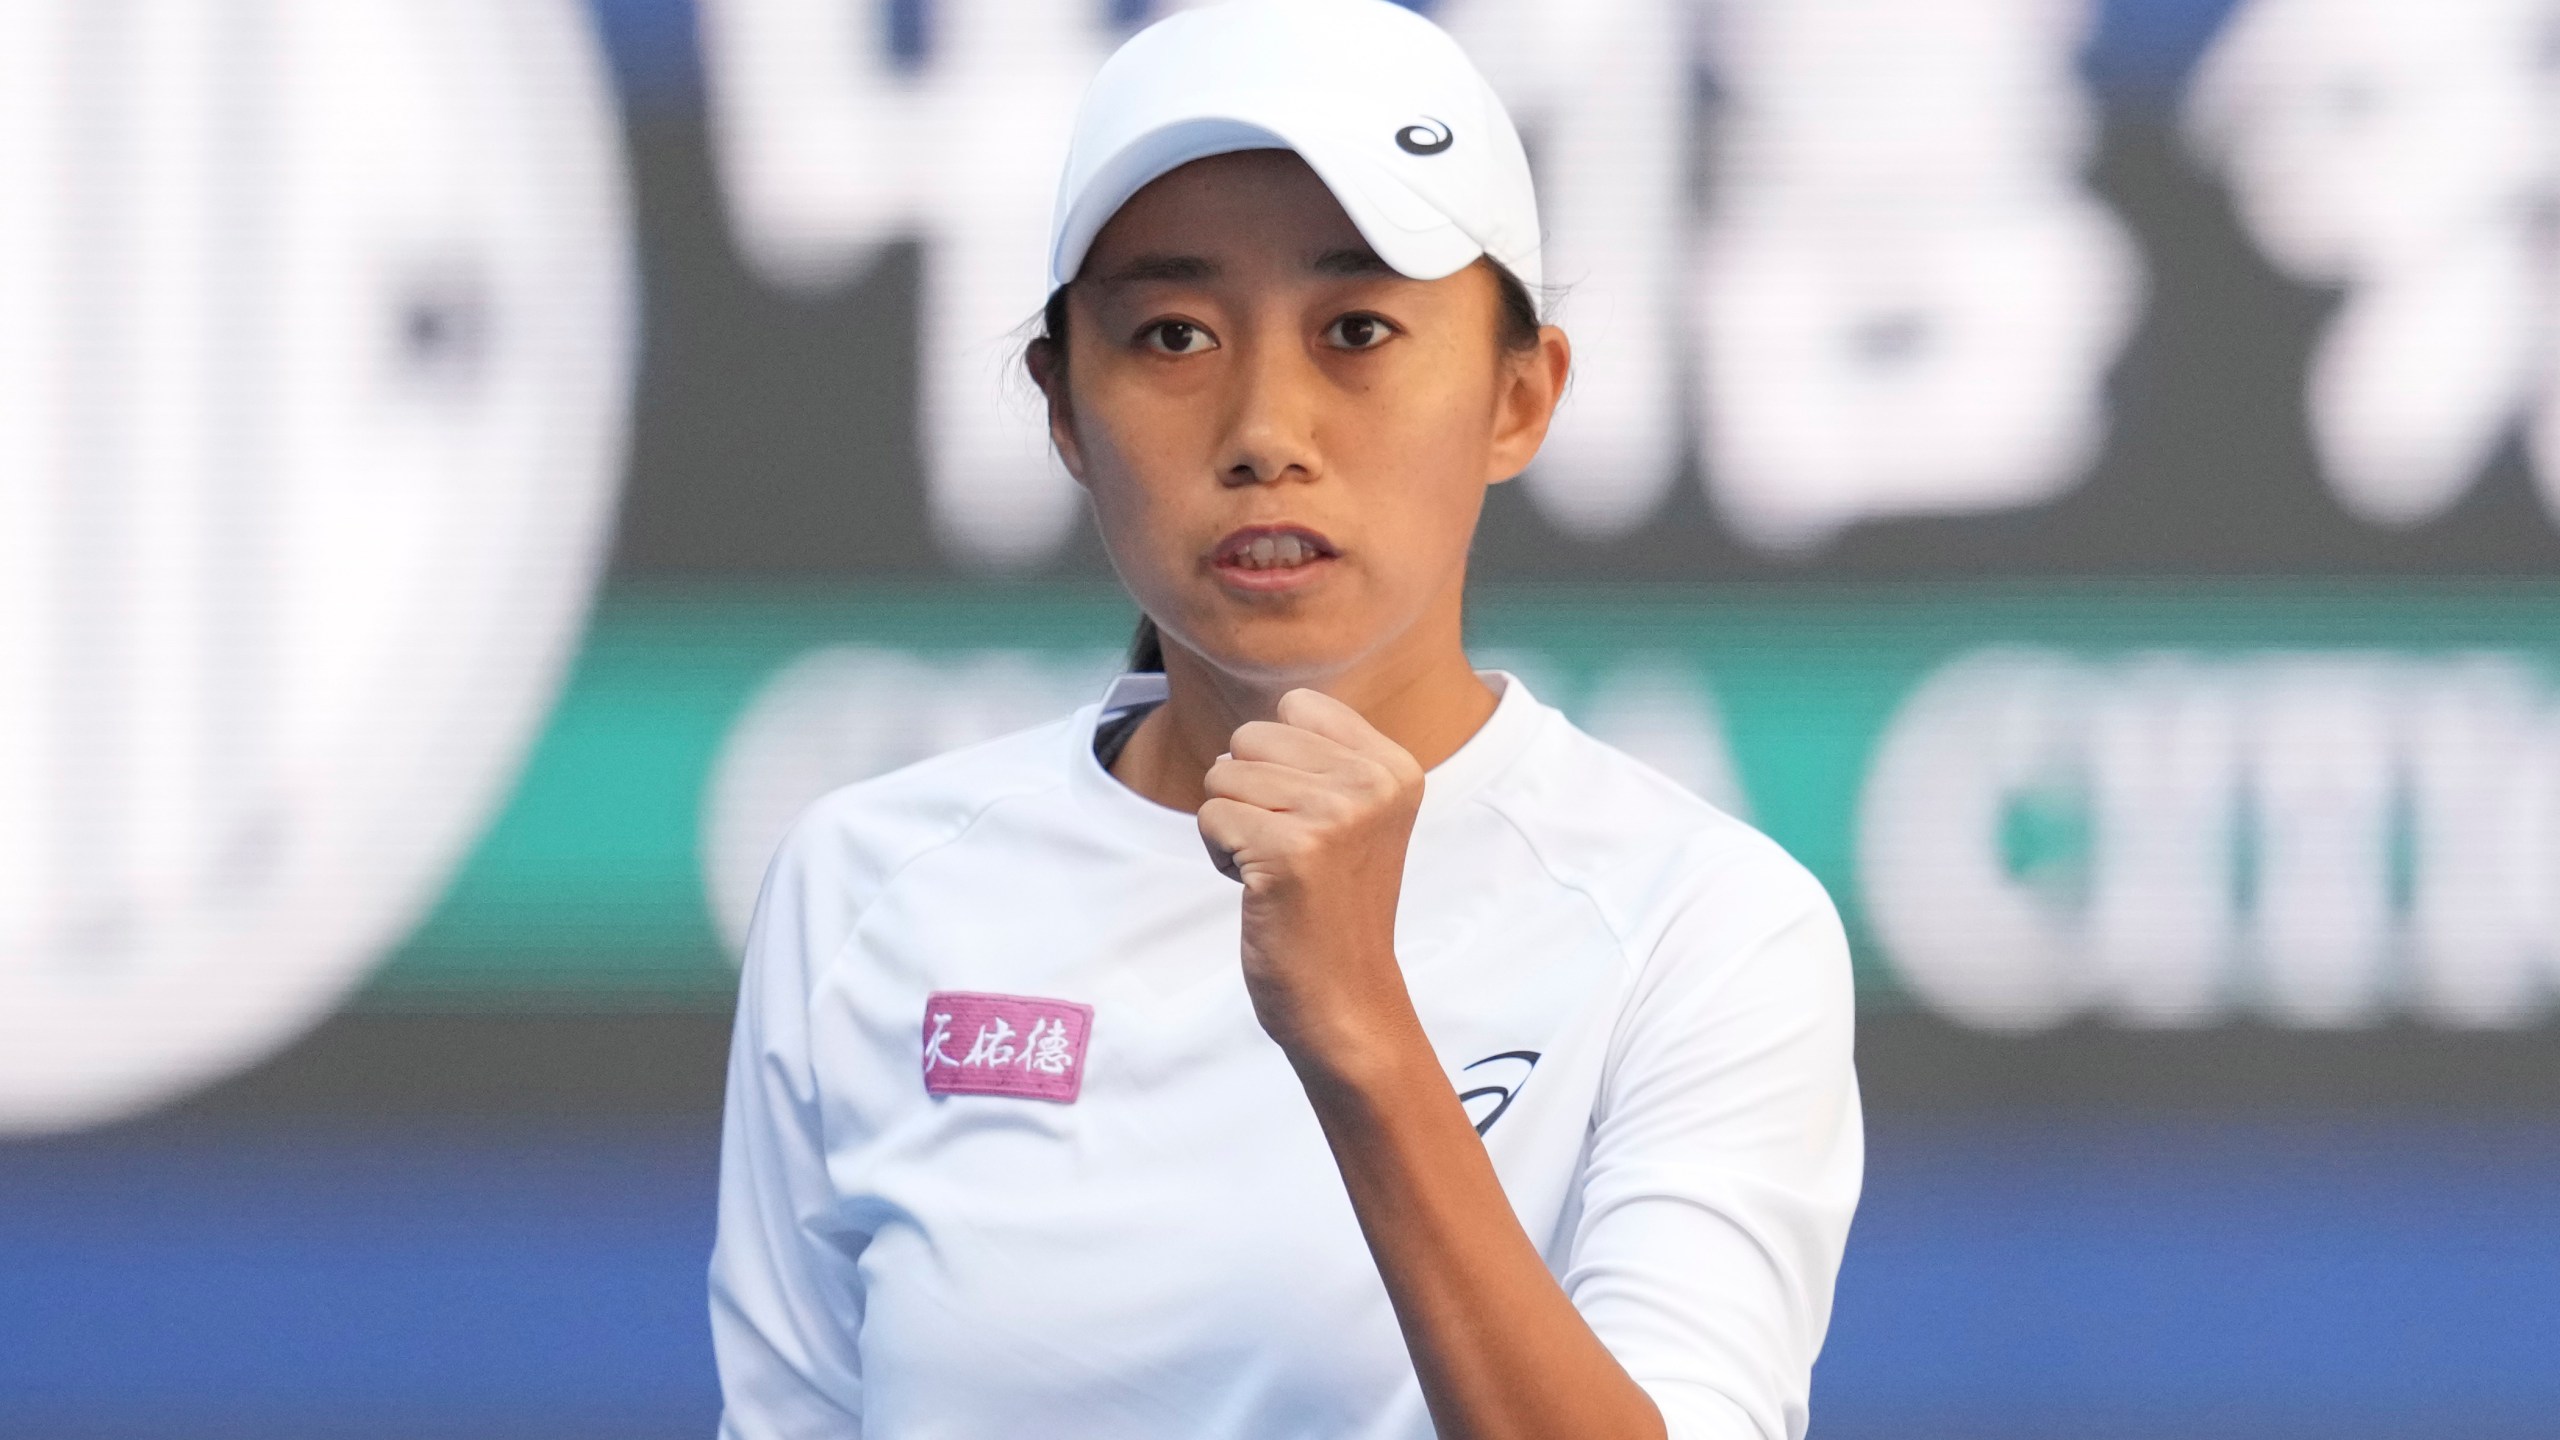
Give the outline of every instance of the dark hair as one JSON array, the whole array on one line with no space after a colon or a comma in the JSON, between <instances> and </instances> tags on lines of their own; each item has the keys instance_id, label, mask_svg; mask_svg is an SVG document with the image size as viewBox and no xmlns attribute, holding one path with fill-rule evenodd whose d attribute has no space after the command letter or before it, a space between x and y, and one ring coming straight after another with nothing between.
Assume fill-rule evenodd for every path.
<instances>
[{"instance_id":1,"label":"dark hair","mask_svg":"<svg viewBox=\"0 0 2560 1440\"><path fill-rule=\"evenodd\" d=\"M1162 639L1158 626L1152 618L1142 612L1136 624L1125 669L1134 672L1162 672L1165 667Z\"/></svg>"},{"instance_id":2,"label":"dark hair","mask_svg":"<svg viewBox=\"0 0 2560 1440\"><path fill-rule=\"evenodd\" d=\"M1503 352L1515 354L1536 348L1541 328L1538 306L1524 282L1509 267L1487 256L1481 260L1497 280L1500 304L1498 343ZM1042 311L1040 332L1031 342L1032 347L1045 347L1054 378L1062 383L1065 377L1069 309L1067 285L1061 285L1052 290ZM1162 637L1153 619L1141 613L1127 659L1127 669L1140 672L1164 670Z\"/></svg>"}]
</instances>

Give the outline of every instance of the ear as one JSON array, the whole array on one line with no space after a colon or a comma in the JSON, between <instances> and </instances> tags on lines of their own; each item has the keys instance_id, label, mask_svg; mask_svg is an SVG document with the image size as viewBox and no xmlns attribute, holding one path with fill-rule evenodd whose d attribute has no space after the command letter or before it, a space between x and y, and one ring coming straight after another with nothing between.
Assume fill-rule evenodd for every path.
<instances>
[{"instance_id":1,"label":"ear","mask_svg":"<svg viewBox=\"0 0 2560 1440\"><path fill-rule=\"evenodd\" d=\"M1050 439L1067 471L1080 485L1086 483L1084 463L1074 425L1063 346L1058 341L1044 337L1033 340L1023 353L1025 366L1044 398Z\"/></svg>"},{"instance_id":2,"label":"ear","mask_svg":"<svg viewBox=\"0 0 2560 1440\"><path fill-rule=\"evenodd\" d=\"M1546 325L1539 330L1537 346L1503 355L1494 408L1492 442L1488 459L1487 484L1506 482L1526 470L1540 449L1565 391L1571 365L1570 342L1561 328Z\"/></svg>"}]
</instances>

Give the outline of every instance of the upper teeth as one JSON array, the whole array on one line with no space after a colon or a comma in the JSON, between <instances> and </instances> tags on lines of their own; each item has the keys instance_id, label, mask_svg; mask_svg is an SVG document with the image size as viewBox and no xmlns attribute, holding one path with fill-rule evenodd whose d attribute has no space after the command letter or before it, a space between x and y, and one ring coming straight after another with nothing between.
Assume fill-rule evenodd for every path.
<instances>
[{"instance_id":1,"label":"upper teeth","mask_svg":"<svg viewBox=\"0 0 2560 1440\"><path fill-rule=\"evenodd\" d=\"M1315 555L1315 548L1294 534L1258 536L1239 552L1238 563L1247 568L1287 567L1301 564Z\"/></svg>"}]
</instances>

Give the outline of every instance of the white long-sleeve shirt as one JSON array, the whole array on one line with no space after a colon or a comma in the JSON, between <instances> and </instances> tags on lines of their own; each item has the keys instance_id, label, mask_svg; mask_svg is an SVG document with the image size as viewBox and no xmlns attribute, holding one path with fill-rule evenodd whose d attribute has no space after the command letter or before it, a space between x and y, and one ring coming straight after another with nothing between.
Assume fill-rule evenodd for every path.
<instances>
[{"instance_id":1,"label":"white long-sleeve shirt","mask_svg":"<svg viewBox=\"0 0 2560 1440\"><path fill-rule=\"evenodd\" d=\"M1407 1351L1331 1154L1296 1075L1253 1016L1238 962L1240 888L1212 868L1191 815L1157 806L1114 780L1092 752L1097 716L1162 679L1135 675L1071 718L834 792L806 812L776 856L750 932L728 1088L711 1310L729 1437L1090 1437L1094 1440L1381 1440L1433 1433ZM1396 949L1420 1021L1480 1132L1517 1217L1597 1336L1658 1403L1675 1440L1797 1438L1863 1165L1848 952L1833 906L1811 875L1756 831L1578 730L1508 675L1487 674L1504 692L1491 720L1428 776L1397 913Z\"/></svg>"}]
</instances>

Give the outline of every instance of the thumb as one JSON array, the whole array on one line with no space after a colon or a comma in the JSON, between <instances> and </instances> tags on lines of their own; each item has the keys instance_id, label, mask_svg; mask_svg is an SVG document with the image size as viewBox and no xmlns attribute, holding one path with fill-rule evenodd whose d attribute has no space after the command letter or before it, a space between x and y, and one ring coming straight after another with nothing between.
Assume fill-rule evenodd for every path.
<instances>
[{"instance_id":1,"label":"thumb","mask_svg":"<svg viewBox=\"0 0 2560 1440\"><path fill-rule=\"evenodd\" d=\"M1330 739L1355 753L1398 767L1412 764L1410 754L1376 728L1355 708L1335 697L1308 687L1286 691L1275 708L1279 721Z\"/></svg>"}]
</instances>

